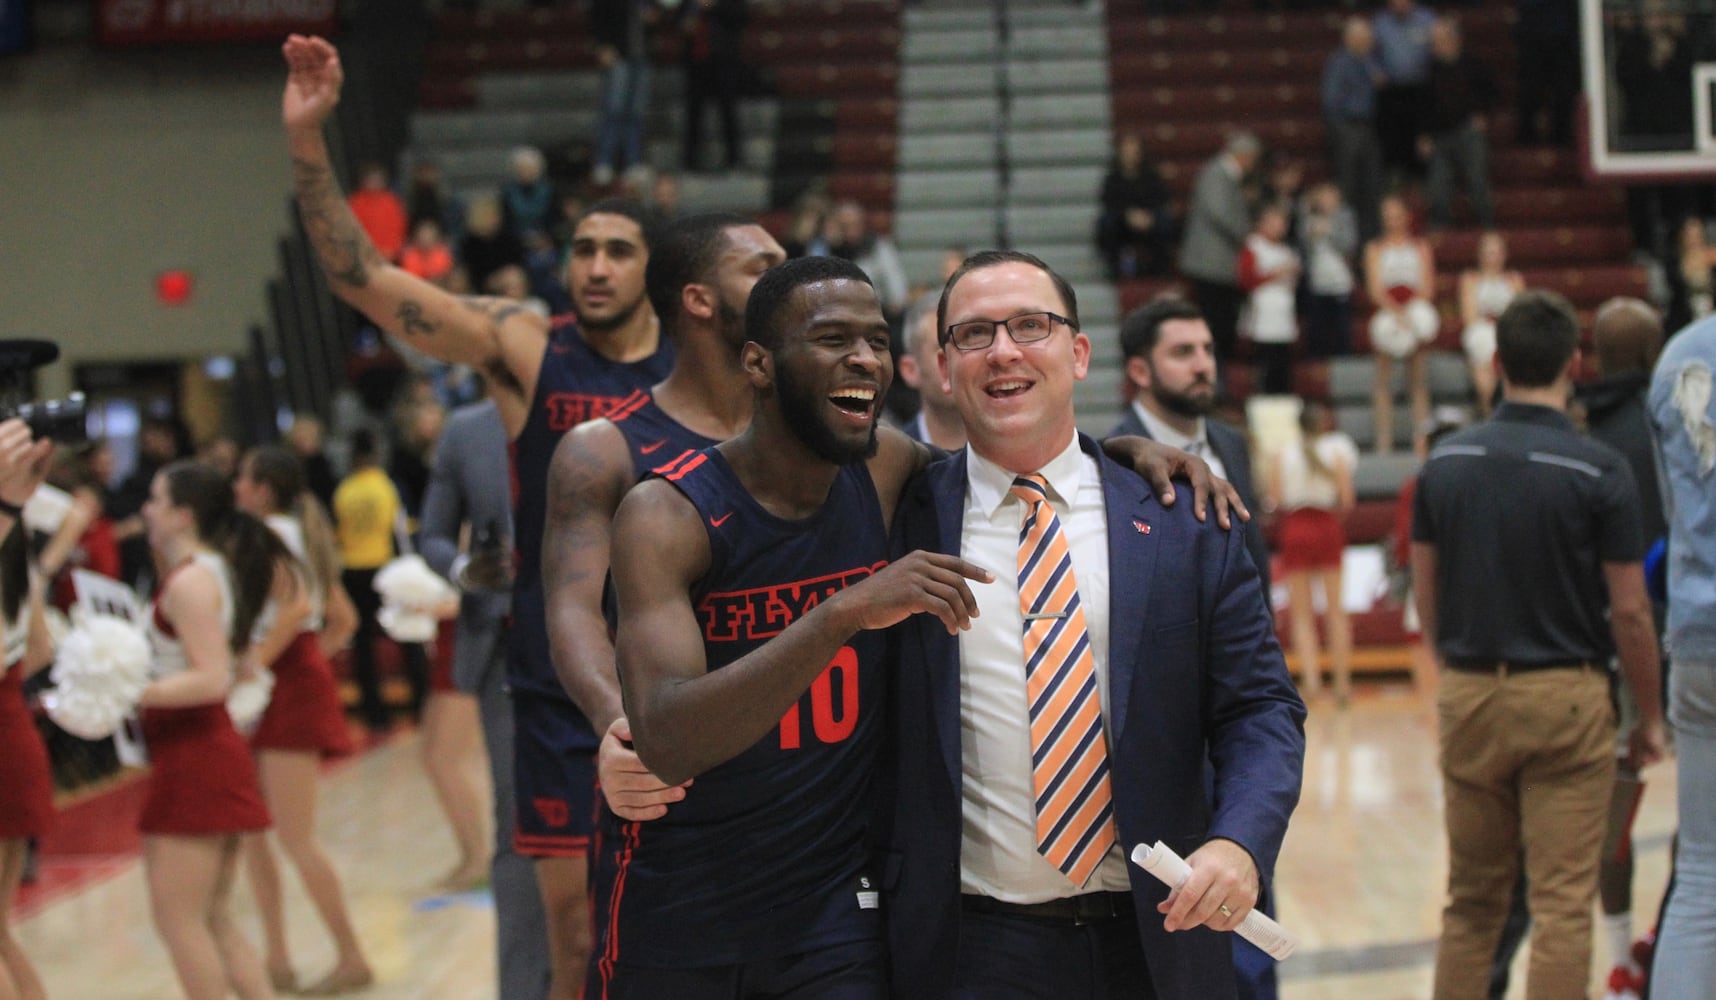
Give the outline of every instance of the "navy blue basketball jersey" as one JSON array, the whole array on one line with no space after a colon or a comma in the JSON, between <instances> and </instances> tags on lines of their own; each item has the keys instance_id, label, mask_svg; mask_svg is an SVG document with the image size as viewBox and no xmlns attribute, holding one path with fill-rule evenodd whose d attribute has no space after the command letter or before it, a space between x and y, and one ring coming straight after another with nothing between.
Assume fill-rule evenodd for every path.
<instances>
[{"instance_id":1,"label":"navy blue basketball jersey","mask_svg":"<svg viewBox=\"0 0 1716 1000\"><path fill-rule=\"evenodd\" d=\"M599 974L632 964L673 968L726 965L788 955L880 935L877 884L866 869L870 782L882 733L884 632L855 633L769 734L734 758L699 775L685 797L657 821L620 823L605 836L596 881L608 918L598 930ZM874 574L887 562L887 535L874 485L863 462L843 466L821 511L801 521L780 520L754 500L715 448L685 458L662 476L691 499L705 525L711 548L710 569L690 597L702 626L708 670L717 670L758 648L828 596Z\"/></svg>"},{"instance_id":2,"label":"navy blue basketball jersey","mask_svg":"<svg viewBox=\"0 0 1716 1000\"><path fill-rule=\"evenodd\" d=\"M546 508L548 471L553 453L562 436L579 423L605 416L630 397L667 377L672 365L672 347L665 336L654 354L638 362L617 362L604 357L586 343L573 317L557 318L550 333L527 422L511 448L511 461L517 574L509 636L508 679L512 689L569 700L554 671L548 647L540 555ZM588 733L588 748L596 747L596 734Z\"/></svg>"},{"instance_id":3,"label":"navy blue basketball jersey","mask_svg":"<svg viewBox=\"0 0 1716 1000\"><path fill-rule=\"evenodd\" d=\"M642 479L652 471L665 474L697 453L719 443L688 428L661 410L651 392L640 392L625 401L607 416L625 436L633 460L634 481Z\"/></svg>"}]
</instances>

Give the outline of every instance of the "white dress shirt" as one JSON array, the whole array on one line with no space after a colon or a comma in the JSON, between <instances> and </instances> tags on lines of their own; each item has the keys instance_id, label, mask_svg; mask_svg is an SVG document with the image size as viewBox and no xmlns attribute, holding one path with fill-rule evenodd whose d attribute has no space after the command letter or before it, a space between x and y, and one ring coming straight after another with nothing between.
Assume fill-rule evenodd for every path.
<instances>
[{"instance_id":1,"label":"white dress shirt","mask_svg":"<svg viewBox=\"0 0 1716 1000\"><path fill-rule=\"evenodd\" d=\"M1195 436L1189 437L1156 416L1135 399L1130 405L1143 424L1152 439L1165 445L1186 451L1203 459L1208 465L1213 476L1224 479L1229 479L1224 464L1209 442L1207 430L1207 419L1201 416L1197 419Z\"/></svg>"},{"instance_id":2,"label":"white dress shirt","mask_svg":"<svg viewBox=\"0 0 1716 1000\"><path fill-rule=\"evenodd\" d=\"M1084 887L1076 886L1037 852L1035 796L1017 574L1019 535L1026 504L1009 493L1015 474L968 450L968 486L961 545L962 558L988 569L996 578L991 584L970 583L981 614L959 638L962 765L963 777L961 891L1018 903L1036 903L1089 892L1129 890L1126 863L1118 843ZM1108 525L1097 460L1083 453L1076 438L1039 473L1047 480L1049 498L1068 544L1095 665L1106 732L1109 702L1107 673L1109 609Z\"/></svg>"}]
</instances>

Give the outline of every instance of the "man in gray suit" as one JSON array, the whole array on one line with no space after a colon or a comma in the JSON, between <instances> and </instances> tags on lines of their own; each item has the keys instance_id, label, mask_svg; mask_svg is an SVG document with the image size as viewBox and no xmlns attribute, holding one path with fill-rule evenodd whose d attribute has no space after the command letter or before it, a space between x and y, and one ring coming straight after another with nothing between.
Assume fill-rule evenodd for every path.
<instances>
[{"instance_id":1,"label":"man in gray suit","mask_svg":"<svg viewBox=\"0 0 1716 1000\"><path fill-rule=\"evenodd\" d=\"M1108 436L1137 435L1150 438L1197 455L1209 464L1214 475L1231 481L1247 508L1261 510L1253 479L1248 442L1242 431L1208 417L1215 404L1218 365L1211 330L1198 306L1177 297L1162 297L1134 311L1125 318L1120 333L1123 361L1134 398ZM1258 520L1245 522L1246 547L1257 568L1267 604L1270 589L1270 555Z\"/></svg>"},{"instance_id":2,"label":"man in gray suit","mask_svg":"<svg viewBox=\"0 0 1716 1000\"><path fill-rule=\"evenodd\" d=\"M477 696L493 788L495 849L491 864L491 881L496 911L498 994L504 1000L540 1000L547 995L550 978L547 932L533 859L514 853L513 712L506 687L504 621L511 607L512 519L506 431L494 401L484 400L458 409L448 419L439 445L423 508L420 551L427 563L459 586L462 592L455 642L453 669L456 688ZM460 553L461 526L470 525L469 553Z\"/></svg>"},{"instance_id":3,"label":"man in gray suit","mask_svg":"<svg viewBox=\"0 0 1716 1000\"><path fill-rule=\"evenodd\" d=\"M1237 258L1252 228L1251 210L1242 185L1261 157L1262 145L1253 134L1242 132L1230 136L1222 153L1207 163L1201 171L1194 188L1178 262L1180 271L1191 281L1195 298L1205 314L1220 359L1227 362L1234 357L1239 315L1246 298L1237 278Z\"/></svg>"}]
</instances>

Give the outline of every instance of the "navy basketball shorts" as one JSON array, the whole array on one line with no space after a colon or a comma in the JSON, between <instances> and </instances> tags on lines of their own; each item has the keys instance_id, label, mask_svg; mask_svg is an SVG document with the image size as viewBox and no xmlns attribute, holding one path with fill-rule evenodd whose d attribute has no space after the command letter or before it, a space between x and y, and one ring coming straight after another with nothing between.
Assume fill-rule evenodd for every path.
<instances>
[{"instance_id":1,"label":"navy basketball shorts","mask_svg":"<svg viewBox=\"0 0 1716 1000\"><path fill-rule=\"evenodd\" d=\"M568 700L521 691L512 692L514 719L514 768L516 820L513 848L519 854L531 857L586 857L594 823L595 757L579 712Z\"/></svg>"},{"instance_id":2,"label":"navy basketball shorts","mask_svg":"<svg viewBox=\"0 0 1716 1000\"><path fill-rule=\"evenodd\" d=\"M623 963L603 969L594 961L584 994L586 1000L733 1000L763 995L779 1000L887 1000L889 995L884 944L877 938L821 947L795 954L739 964L697 968L668 968L637 966Z\"/></svg>"}]
</instances>

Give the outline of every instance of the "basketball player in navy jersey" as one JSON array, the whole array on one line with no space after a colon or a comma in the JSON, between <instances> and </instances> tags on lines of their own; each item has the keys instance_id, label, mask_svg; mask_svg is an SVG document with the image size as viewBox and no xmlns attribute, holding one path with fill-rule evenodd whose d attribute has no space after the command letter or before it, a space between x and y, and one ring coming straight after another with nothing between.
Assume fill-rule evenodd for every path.
<instances>
[{"instance_id":1,"label":"basketball player in navy jersey","mask_svg":"<svg viewBox=\"0 0 1716 1000\"><path fill-rule=\"evenodd\" d=\"M735 436L751 422L751 392L738 358L745 340L744 313L752 286L765 271L787 259L777 241L752 220L725 212L677 219L655 234L645 284L662 328L675 345L675 365L668 378L649 392L640 392L606 418L585 423L562 438L550 466L549 505L542 556L551 649L560 681L603 738L598 752L604 797L624 807L633 788L653 794L666 790L637 761L624 720L609 631L602 607L613 515L626 491L652 469L671 466L688 454Z\"/></svg>"},{"instance_id":2,"label":"basketball player in navy jersey","mask_svg":"<svg viewBox=\"0 0 1716 1000\"><path fill-rule=\"evenodd\" d=\"M662 380L671 368L671 350L642 291L649 249L646 211L632 202L607 201L594 205L575 226L569 276L576 317L543 318L509 300L455 296L385 261L350 211L335 179L322 128L340 98L343 75L335 48L323 39L293 35L282 48L289 68L282 106L297 199L307 235L334 293L389 333L436 359L472 366L484 372L511 442L518 568L509 641L508 680L514 692L516 791L520 807L516 848L534 857L548 925L545 939L552 966L549 1000L575 999L589 950L585 855L593 810L593 758L598 735L569 699L554 673L549 654L538 563L549 460L560 437L573 426L611 411L633 394Z\"/></svg>"},{"instance_id":3,"label":"basketball player in navy jersey","mask_svg":"<svg viewBox=\"0 0 1716 1000\"><path fill-rule=\"evenodd\" d=\"M882 734L883 627L926 610L954 631L968 624L973 607L967 581L988 575L954 556L917 553L888 564L886 524L905 478L917 464L916 445L894 432L878 438L879 405L892 378L888 328L864 272L838 258L808 258L784 263L759 279L748 304L742 366L754 394L753 422L738 438L687 457L626 495L613 524L613 575L619 610L615 650L636 747L645 765L669 784L696 777L696 785L659 820L624 825L604 951L596 957L591 993L608 998L881 998L887 995L876 880L866 868L871 773Z\"/></svg>"}]
</instances>

